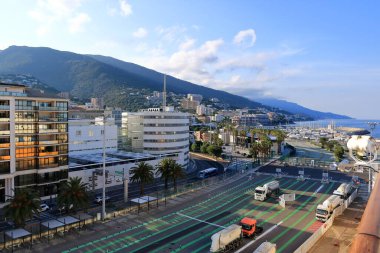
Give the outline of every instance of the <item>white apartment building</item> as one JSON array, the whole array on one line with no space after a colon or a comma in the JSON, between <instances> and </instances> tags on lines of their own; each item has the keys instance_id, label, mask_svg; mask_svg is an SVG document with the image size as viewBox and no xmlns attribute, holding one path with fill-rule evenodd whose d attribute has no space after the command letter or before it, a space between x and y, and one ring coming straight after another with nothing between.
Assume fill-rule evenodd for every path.
<instances>
[{"instance_id":1,"label":"white apartment building","mask_svg":"<svg viewBox=\"0 0 380 253\"><path fill-rule=\"evenodd\" d=\"M69 119L69 154L71 155L99 153L103 153L103 135L105 129L105 148L107 152L113 151L117 151L118 139L118 131L117 127L113 118L107 119L104 127L103 122L103 118L99 117L94 120L74 119Z\"/></svg>"},{"instance_id":2,"label":"white apartment building","mask_svg":"<svg viewBox=\"0 0 380 253\"><path fill-rule=\"evenodd\" d=\"M202 104L196 107L196 114L199 115L204 115L208 116L213 114L214 113L214 109L206 106Z\"/></svg>"},{"instance_id":3,"label":"white apartment building","mask_svg":"<svg viewBox=\"0 0 380 253\"><path fill-rule=\"evenodd\" d=\"M8 196L13 196L16 188L29 188L37 191L42 199L46 199L59 191L60 183L68 179L68 128L67 124L68 110L68 100L45 94L39 90L31 89L23 85L0 83L0 206L4 206L3 205Z\"/></svg>"},{"instance_id":4,"label":"white apartment building","mask_svg":"<svg viewBox=\"0 0 380 253\"><path fill-rule=\"evenodd\" d=\"M187 94L187 98L191 101L196 101L200 103L201 103L201 102L203 98L203 96L199 94Z\"/></svg>"},{"instance_id":5,"label":"white apartment building","mask_svg":"<svg viewBox=\"0 0 380 253\"><path fill-rule=\"evenodd\" d=\"M123 126L126 130L128 138L133 152L142 152L155 155L170 154L176 154L176 161L186 167L189 162L189 114L175 111L173 107L166 107L165 110L158 108L152 108L135 112L131 112L123 113L122 118Z\"/></svg>"}]
</instances>

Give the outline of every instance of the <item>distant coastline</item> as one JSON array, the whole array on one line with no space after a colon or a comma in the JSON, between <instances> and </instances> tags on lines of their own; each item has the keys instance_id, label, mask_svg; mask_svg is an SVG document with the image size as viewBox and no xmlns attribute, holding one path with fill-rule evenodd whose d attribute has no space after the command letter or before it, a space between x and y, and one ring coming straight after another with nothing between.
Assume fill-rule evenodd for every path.
<instances>
[{"instance_id":1,"label":"distant coastline","mask_svg":"<svg viewBox=\"0 0 380 253\"><path fill-rule=\"evenodd\" d=\"M324 119L326 120L305 121L295 122L296 127L297 126L305 126L317 128L325 128L332 123L334 123L335 127L338 128L345 128L345 130L349 132L353 132L355 134L368 134L370 133L370 129L368 123L369 122L380 122L380 120L370 120L348 119ZM373 131L372 136L376 138L380 138L380 125L378 125Z\"/></svg>"}]
</instances>

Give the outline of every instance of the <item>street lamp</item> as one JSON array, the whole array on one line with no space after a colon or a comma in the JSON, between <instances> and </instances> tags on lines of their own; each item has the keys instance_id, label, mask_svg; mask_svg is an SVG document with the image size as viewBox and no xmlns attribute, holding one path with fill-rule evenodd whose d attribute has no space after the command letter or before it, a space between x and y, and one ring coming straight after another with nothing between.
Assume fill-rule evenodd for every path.
<instances>
[{"instance_id":1,"label":"street lamp","mask_svg":"<svg viewBox=\"0 0 380 253\"><path fill-rule=\"evenodd\" d=\"M106 115L105 108L104 106L103 121L103 145L102 143L103 147L103 172L102 170L103 175L103 179L102 194L102 217L101 215L103 222L105 219L106 213L105 204L105 200L106 182L106 178L105 174L106 170L106 150L105 152L106 138L105 136L106 132L106 126L105 128L106 122Z\"/></svg>"},{"instance_id":2,"label":"street lamp","mask_svg":"<svg viewBox=\"0 0 380 253\"><path fill-rule=\"evenodd\" d=\"M371 192L372 182L372 171L378 173L378 170L373 167L372 164L377 158L377 154L378 148L376 144L376 141L370 136L363 136L353 135L349 140L347 143L347 147L349 150L349 154L354 161L356 166L364 166L368 168L369 174L369 179L368 192L370 193ZM365 161L359 158L357 155L362 156L367 156L367 154L370 154L369 160ZM353 153L353 151L356 151L356 157Z\"/></svg>"}]
</instances>

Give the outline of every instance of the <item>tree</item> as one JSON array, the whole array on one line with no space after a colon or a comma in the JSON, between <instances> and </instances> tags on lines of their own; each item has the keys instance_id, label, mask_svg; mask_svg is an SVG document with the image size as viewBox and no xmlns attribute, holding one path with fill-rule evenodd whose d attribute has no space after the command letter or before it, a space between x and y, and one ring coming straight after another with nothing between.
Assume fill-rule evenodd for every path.
<instances>
[{"instance_id":1,"label":"tree","mask_svg":"<svg viewBox=\"0 0 380 253\"><path fill-rule=\"evenodd\" d=\"M217 138L215 142L216 145L220 147L223 146L224 143L222 139L218 138Z\"/></svg>"},{"instance_id":2,"label":"tree","mask_svg":"<svg viewBox=\"0 0 380 253\"><path fill-rule=\"evenodd\" d=\"M141 162L139 163L138 163L137 167L132 167L130 173L132 174L131 181L132 182L136 182L140 183L140 194L143 195L144 193L144 186L145 184L153 182L154 178L153 171L154 170L153 166L145 162Z\"/></svg>"},{"instance_id":3,"label":"tree","mask_svg":"<svg viewBox=\"0 0 380 253\"><path fill-rule=\"evenodd\" d=\"M223 151L221 147L219 146L213 145L209 145L207 148L207 153L211 155L216 157L220 157Z\"/></svg>"},{"instance_id":4,"label":"tree","mask_svg":"<svg viewBox=\"0 0 380 253\"><path fill-rule=\"evenodd\" d=\"M173 166L175 162L173 159L169 158L165 158L157 165L156 169L157 167L156 175L160 175L162 180L164 180L165 189L169 188L168 187L168 180L170 179L171 175L171 171Z\"/></svg>"},{"instance_id":5,"label":"tree","mask_svg":"<svg viewBox=\"0 0 380 253\"><path fill-rule=\"evenodd\" d=\"M260 144L256 142L254 142L251 146L250 151L249 149L250 156L251 154L253 158L256 159L257 159L258 155L260 151Z\"/></svg>"},{"instance_id":6,"label":"tree","mask_svg":"<svg viewBox=\"0 0 380 253\"><path fill-rule=\"evenodd\" d=\"M276 138L277 146L278 146L277 153L280 154L281 152L281 145L283 141L284 141L286 137L286 133L284 131L280 130L273 130L272 133Z\"/></svg>"},{"instance_id":7,"label":"tree","mask_svg":"<svg viewBox=\"0 0 380 253\"><path fill-rule=\"evenodd\" d=\"M319 142L320 142L322 148L326 148L325 147L328 141L328 138L324 137L320 137L322 138L319 138Z\"/></svg>"},{"instance_id":8,"label":"tree","mask_svg":"<svg viewBox=\"0 0 380 253\"><path fill-rule=\"evenodd\" d=\"M272 146L272 142L271 141L267 139L268 140L262 140L260 143L260 151L264 157L268 156L270 152Z\"/></svg>"},{"instance_id":9,"label":"tree","mask_svg":"<svg viewBox=\"0 0 380 253\"><path fill-rule=\"evenodd\" d=\"M86 188L88 184L82 182L82 179L78 177L74 177L63 183L60 188L57 199L58 207L63 208L67 213L70 209L70 207L75 211L79 209L88 207L89 201L89 197Z\"/></svg>"},{"instance_id":10,"label":"tree","mask_svg":"<svg viewBox=\"0 0 380 253\"><path fill-rule=\"evenodd\" d=\"M345 152L343 147L340 145L335 145L334 148L333 153L334 151L334 156L336 161L339 162L342 160Z\"/></svg>"},{"instance_id":11,"label":"tree","mask_svg":"<svg viewBox=\"0 0 380 253\"><path fill-rule=\"evenodd\" d=\"M208 153L207 150L207 149L210 144L206 142L205 143L204 142L200 148L201 153Z\"/></svg>"},{"instance_id":12,"label":"tree","mask_svg":"<svg viewBox=\"0 0 380 253\"><path fill-rule=\"evenodd\" d=\"M40 199L35 191L31 189L21 188L15 190L15 196L11 197L9 205L4 207L4 212L5 216L11 218L17 226L24 226L26 220L32 218L34 213L38 213L38 209L40 208Z\"/></svg>"},{"instance_id":13,"label":"tree","mask_svg":"<svg viewBox=\"0 0 380 253\"><path fill-rule=\"evenodd\" d=\"M195 143L194 142L191 146L191 151L194 152L198 152L199 150L198 149L198 145Z\"/></svg>"},{"instance_id":14,"label":"tree","mask_svg":"<svg viewBox=\"0 0 380 253\"><path fill-rule=\"evenodd\" d=\"M179 164L175 162L172 164L171 173L171 177L173 181L174 192L175 191L177 191L177 179L183 178L187 175L186 174L182 166L182 165Z\"/></svg>"}]
</instances>

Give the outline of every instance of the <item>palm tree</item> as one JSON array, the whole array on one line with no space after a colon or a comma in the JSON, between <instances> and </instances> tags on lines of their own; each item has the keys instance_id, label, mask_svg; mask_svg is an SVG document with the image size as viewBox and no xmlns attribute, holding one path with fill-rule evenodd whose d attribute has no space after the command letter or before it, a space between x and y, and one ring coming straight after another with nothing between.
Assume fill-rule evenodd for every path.
<instances>
[{"instance_id":1,"label":"palm tree","mask_svg":"<svg viewBox=\"0 0 380 253\"><path fill-rule=\"evenodd\" d=\"M71 178L62 184L57 198L58 207L63 208L67 213L71 208L75 211L79 209L88 207L89 202L89 198L88 194L86 190L88 184L82 182L82 179L78 177Z\"/></svg>"},{"instance_id":2,"label":"palm tree","mask_svg":"<svg viewBox=\"0 0 380 253\"><path fill-rule=\"evenodd\" d=\"M177 179L183 178L187 175L186 174L182 166L182 165L179 164L175 162L172 167L171 170L171 177L173 181L174 192L175 191L177 191L177 185L176 183Z\"/></svg>"},{"instance_id":3,"label":"palm tree","mask_svg":"<svg viewBox=\"0 0 380 253\"><path fill-rule=\"evenodd\" d=\"M164 180L165 190L169 189L168 188L168 180L170 179L171 175L170 176L171 169L173 166L175 162L173 159L169 158L165 158L155 167L157 168L156 175L160 175L162 180Z\"/></svg>"},{"instance_id":4,"label":"palm tree","mask_svg":"<svg viewBox=\"0 0 380 253\"><path fill-rule=\"evenodd\" d=\"M153 182L154 178L154 174L153 173L154 169L153 166L145 162L141 162L139 163L138 163L137 167L132 167L130 173L132 174L131 181L132 182L139 182L140 184L140 194L143 195L144 193L144 184Z\"/></svg>"},{"instance_id":5,"label":"palm tree","mask_svg":"<svg viewBox=\"0 0 380 253\"><path fill-rule=\"evenodd\" d=\"M38 213L38 209L40 208L40 199L38 195L35 191L31 189L22 188L15 190L15 196L11 197L9 205L5 206L4 209L5 216L12 218L17 226L24 226L26 220L32 218L33 213Z\"/></svg>"},{"instance_id":6,"label":"palm tree","mask_svg":"<svg viewBox=\"0 0 380 253\"><path fill-rule=\"evenodd\" d=\"M260 151L260 144L256 142L255 142L251 145L250 152L250 153L255 160L256 160Z\"/></svg>"},{"instance_id":7,"label":"palm tree","mask_svg":"<svg viewBox=\"0 0 380 253\"><path fill-rule=\"evenodd\" d=\"M276 137L276 141L278 146L277 152L278 154L281 153L281 143L285 140L286 136L286 133L284 131L278 130L273 130L271 133Z\"/></svg>"}]
</instances>

